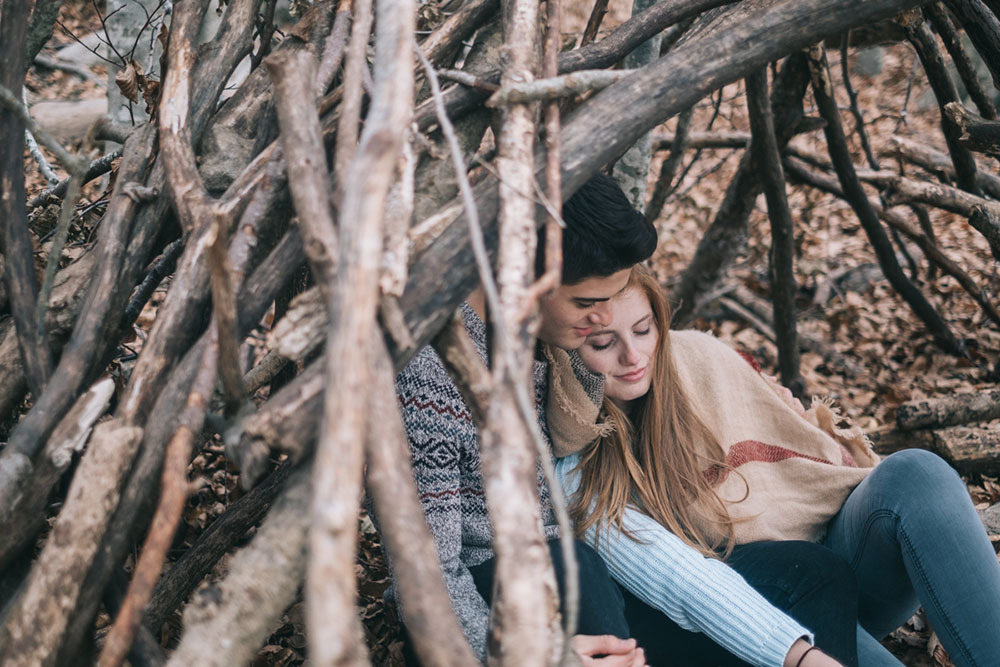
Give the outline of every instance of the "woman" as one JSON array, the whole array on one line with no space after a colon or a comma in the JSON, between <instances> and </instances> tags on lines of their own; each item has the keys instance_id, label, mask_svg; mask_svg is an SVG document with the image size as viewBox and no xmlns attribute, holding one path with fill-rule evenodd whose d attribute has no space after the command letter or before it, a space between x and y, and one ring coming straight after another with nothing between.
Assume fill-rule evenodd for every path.
<instances>
[{"instance_id":1,"label":"woman","mask_svg":"<svg viewBox=\"0 0 1000 667\"><path fill-rule=\"evenodd\" d=\"M860 433L837 431L835 414L821 402L806 413L789 394L725 345L704 332L669 332L669 311L660 287L648 272L637 269L630 288L615 300L611 326L591 333L578 355L592 371L606 375L604 414L615 430L558 463L579 531L598 547L616 579L641 599L654 567L647 545L663 536L648 528L650 521L711 557L732 558L753 545L789 539L814 543L851 563L859 589L857 649L861 665L900 664L876 642L904 622L921 605L956 665L1000 665L1000 567L962 481L940 458L920 450L898 452L879 463ZM560 428L558 406L573 402L564 397L548 403L557 455L578 449L593 438L585 429ZM651 655L650 643L633 627L633 632ZM577 402L569 411L587 408Z\"/></svg>"}]
</instances>

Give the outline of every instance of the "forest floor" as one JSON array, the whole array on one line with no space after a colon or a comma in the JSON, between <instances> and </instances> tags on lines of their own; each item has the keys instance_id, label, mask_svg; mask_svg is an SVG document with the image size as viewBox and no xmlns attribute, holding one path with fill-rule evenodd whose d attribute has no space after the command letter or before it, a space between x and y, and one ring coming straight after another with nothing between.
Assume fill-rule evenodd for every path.
<instances>
[{"instance_id":1,"label":"forest floor","mask_svg":"<svg viewBox=\"0 0 1000 667\"><path fill-rule=\"evenodd\" d=\"M832 397L850 420L868 430L893 422L895 409L905 401L996 387L1000 370L1000 333L952 278L933 273L916 248L906 246L916 268L916 280L955 333L969 348L969 359L959 359L941 352L906 305L896 296L882 276L867 239L851 209L841 200L800 187L788 188L796 229L799 329L823 342L854 363L836 368L814 353L803 353L801 370L809 394ZM896 133L928 144L940 141L939 116L922 77L914 75L914 54L905 44L852 53L849 70L876 154L885 148L889 137ZM713 216L743 150L706 150L685 156L679 179L657 224L661 243L652 263L668 288L685 267ZM369 522L362 517L361 548L357 565L361 609L374 664L403 665L398 623L381 599L388 577L376 535ZM208 481L190 500L173 556L180 553L240 494L237 472L228 466L220 446L209 446L195 459L190 473ZM967 271L995 300L1000 289L1000 275L983 238L960 217L931 210L938 245ZM761 329L721 306L709 304L692 326L713 331L722 339L751 353L771 373L776 367L776 346ZM762 197L751 218L747 251L726 280L766 299L769 295L767 263L770 234ZM299 665L305 660L304 614L301 600L287 611L253 665ZM719 97L698 104L692 130L748 130L742 83L727 86ZM70 74L35 67L27 79L31 100L66 100L102 97L104 91L96 84ZM949 665L925 628L907 624L886 642L908 666ZM98 184L88 187L80 211L90 211L72 237L65 261L81 251L103 210L104 194ZM80 0L62 4L62 20L69 32L82 36L98 28L93 6ZM994 478L973 475L966 480L976 503L983 506L1000 501L1000 486ZM47 246L45 235L54 223L53 214L43 212L31 220L39 239L39 262ZM31 158L25 160L29 198L45 186ZM137 324L136 349L154 316L158 299L154 299ZM792 142L805 149L822 150L822 135L818 132L798 137ZM179 614L162 628L161 638L167 645L175 641L181 626ZM627 18L628 3L612 2L606 27ZM567 31L580 30L587 9L569 7ZM126 369L136 350L122 348L117 367ZM67 44L73 38L58 28L51 45ZM835 77L840 77L837 49L829 49ZM227 569L224 558L210 577L217 580ZM844 113L845 127L854 128L853 120ZM660 156L655 158L651 173L658 173ZM660 129L673 131L673 120ZM103 77L103 66L92 70Z\"/></svg>"}]
</instances>

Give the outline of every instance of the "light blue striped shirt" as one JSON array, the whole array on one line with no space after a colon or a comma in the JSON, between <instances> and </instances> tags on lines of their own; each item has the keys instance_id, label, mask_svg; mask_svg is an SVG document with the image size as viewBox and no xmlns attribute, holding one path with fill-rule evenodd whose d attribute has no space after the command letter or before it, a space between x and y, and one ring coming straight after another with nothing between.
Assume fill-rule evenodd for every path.
<instances>
[{"instance_id":1,"label":"light blue striped shirt","mask_svg":"<svg viewBox=\"0 0 1000 667\"><path fill-rule=\"evenodd\" d=\"M790 647L800 637L813 643L813 635L796 621L775 607L756 591L733 569L721 561L704 556L654 520L636 509L627 508L624 515L623 527L640 541L635 541L614 529L591 528L586 535L587 541L596 547L616 581L646 604L661 611L684 629L701 632L744 661L764 667L781 667ZM575 454L556 461L556 473L567 497L571 497L579 487L580 475L576 469L580 455ZM604 530L597 541L598 530Z\"/></svg>"}]
</instances>

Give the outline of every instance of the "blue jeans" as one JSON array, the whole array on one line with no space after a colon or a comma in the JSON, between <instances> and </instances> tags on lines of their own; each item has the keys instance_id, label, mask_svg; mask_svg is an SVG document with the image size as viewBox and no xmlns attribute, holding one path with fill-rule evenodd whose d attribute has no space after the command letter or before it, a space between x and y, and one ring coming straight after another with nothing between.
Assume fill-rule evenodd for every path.
<instances>
[{"instance_id":1,"label":"blue jeans","mask_svg":"<svg viewBox=\"0 0 1000 667\"><path fill-rule=\"evenodd\" d=\"M631 636L625 616L624 602L621 589L611 578L604 562L596 551L586 543L575 540L574 545L578 567L579 589L579 608L577 634L598 635L614 635L625 640ZM492 598L496 562L495 557L469 569L478 591L489 606ZM547 543L549 548L559 592L561 611L565 605L565 570L560 541L551 538ZM403 658L406 666L420 666L408 632L404 626Z\"/></svg>"},{"instance_id":2,"label":"blue jeans","mask_svg":"<svg viewBox=\"0 0 1000 667\"><path fill-rule=\"evenodd\" d=\"M848 667L857 667L856 633L857 585L853 571L845 560L820 544L798 541L751 543L737 546L726 562L771 603L815 633L816 645ZM624 591L626 616L633 635L645 651L648 664L654 667L747 667L747 663L735 657L701 633L684 630L660 611L648 606L630 593Z\"/></svg>"},{"instance_id":3,"label":"blue jeans","mask_svg":"<svg viewBox=\"0 0 1000 667\"><path fill-rule=\"evenodd\" d=\"M942 459L924 450L905 450L888 456L849 496L830 524L824 544L850 562L857 575L859 590L859 623L873 638L882 638L901 625L921 606L956 666L995 666L1000 664L1000 565L962 480ZM862 666L900 664L860 630L858 648Z\"/></svg>"},{"instance_id":4,"label":"blue jeans","mask_svg":"<svg viewBox=\"0 0 1000 667\"><path fill-rule=\"evenodd\" d=\"M620 589L612 579L602 558L591 546L578 540L574 540L579 582L578 590L579 598L577 634L596 635L613 635L625 639L631 636L626 620L623 597ZM491 603L496 562L493 557L483 563L469 568L478 591L487 603ZM548 544L559 592L561 611L565 605L565 570L560 541L556 539L549 539Z\"/></svg>"}]
</instances>

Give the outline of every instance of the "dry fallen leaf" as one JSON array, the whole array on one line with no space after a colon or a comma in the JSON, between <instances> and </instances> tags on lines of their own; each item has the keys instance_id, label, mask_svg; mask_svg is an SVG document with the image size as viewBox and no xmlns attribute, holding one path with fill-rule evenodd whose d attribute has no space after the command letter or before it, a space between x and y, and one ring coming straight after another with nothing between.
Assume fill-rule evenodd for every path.
<instances>
[{"instance_id":1,"label":"dry fallen leaf","mask_svg":"<svg viewBox=\"0 0 1000 667\"><path fill-rule=\"evenodd\" d=\"M127 66L115 74L115 82L124 97L134 103L138 103L140 88L144 75L141 67L135 60L130 60Z\"/></svg>"}]
</instances>

